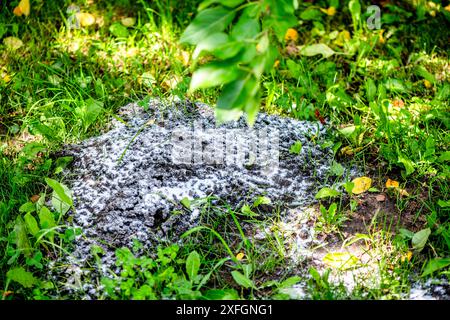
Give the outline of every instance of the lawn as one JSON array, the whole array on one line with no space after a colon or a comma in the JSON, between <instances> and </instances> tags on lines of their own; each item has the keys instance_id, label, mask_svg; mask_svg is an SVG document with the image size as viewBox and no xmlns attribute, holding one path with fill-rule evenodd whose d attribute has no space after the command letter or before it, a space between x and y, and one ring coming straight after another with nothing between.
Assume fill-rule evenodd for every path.
<instances>
[{"instance_id":1,"label":"lawn","mask_svg":"<svg viewBox=\"0 0 450 320\"><path fill-rule=\"evenodd\" d=\"M251 199L242 207L231 207L225 202L207 199L203 202L204 224L188 232L180 243L161 246L151 252L142 251L139 242L132 248L117 248L118 269L116 277L99 279L97 284L80 277L104 299L220 299L284 299L290 297L285 289L302 282L308 299L402 299L410 293L412 282L449 279L450 251L449 179L450 143L450 71L449 54L450 6L448 1L373 1L381 11L380 25L374 25L369 1L324 0L314 1L247 1L145 0L89 1L32 1L29 14L23 1L12 0L0 3L0 291L3 299L50 299L83 298L87 292L68 290L64 279L54 276L62 267L59 258L69 253L80 230L72 226L66 212L74 209L64 178L64 171L71 161L62 155L66 146L106 132L121 107L131 102L146 101L151 97L199 101L215 106L218 119L228 120L244 113L250 123L258 111L296 119L322 122L329 130L324 147L333 149L334 161L329 174L331 185L325 188L318 185L313 220L317 238L337 248L317 248L316 253L326 268L311 264L302 275L288 267L284 233L278 224L281 209L267 204L264 198ZM380 281L373 287L357 280L351 291L341 283L337 275L356 275L355 264L364 269L376 268ZM263 241L251 240L245 230L267 227L268 223L276 229ZM91 270L101 267L101 248L93 248ZM358 168L359 176L350 178L343 173L343 166ZM45 202L58 195L60 208L46 209ZM217 19L202 23L202 14L218 14ZM206 41L214 28L223 35L224 41L215 36ZM292 145L292 153L299 153L302 145ZM254 217L256 213L268 217L263 221Z\"/></svg>"}]
</instances>

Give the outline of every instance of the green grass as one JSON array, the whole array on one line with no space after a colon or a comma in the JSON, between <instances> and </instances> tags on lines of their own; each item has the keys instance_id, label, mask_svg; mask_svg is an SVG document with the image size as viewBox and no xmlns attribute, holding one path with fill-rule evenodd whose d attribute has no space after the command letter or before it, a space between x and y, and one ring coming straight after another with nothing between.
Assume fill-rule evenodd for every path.
<instances>
[{"instance_id":1,"label":"green grass","mask_svg":"<svg viewBox=\"0 0 450 320\"><path fill-rule=\"evenodd\" d=\"M450 143L448 47L447 17L444 8L432 15L433 8L426 7L425 19L417 19L414 5L406 1L383 9L383 13L395 13L398 19L383 21L384 32L350 28L351 16L342 0L335 16L322 16L314 21L304 20L296 28L299 33L298 44L324 43L341 53L327 59L293 55L281 48L283 55L277 67L263 78L262 111L308 120L327 119L334 130L328 139L336 154L336 162L360 166L366 174L374 179L374 186L393 200L397 214L415 217L410 224L413 232L430 227L431 233L425 248L406 263L400 259L411 249L411 239L399 237L400 223L375 223L378 229L368 230L372 250L381 252L379 265L384 281L378 289L357 287L354 293L346 293L337 285L329 283L326 275L309 278L309 289L313 298L329 299L344 298L399 298L401 293L408 291L408 275L421 271L428 259L449 257L450 245L448 147ZM28 264L23 256L11 262L11 256L16 248L13 230L20 206L47 189L44 177L56 177L57 153L66 144L80 141L104 131L120 106L150 96L189 98L215 104L218 90L188 91L193 65L190 56L193 48L178 44L179 36L195 15L198 0L120 1L74 2L97 18L96 24L68 31L66 9L70 2L33 1L29 18L13 16L12 11L18 1L2 2L0 18L0 41L8 37L18 37L24 44L15 50L0 42L0 250L0 290L11 290L15 293L4 298L43 298L58 290L44 285L32 291L6 279L6 272L14 267L23 266L44 280L47 271ZM223 296L248 298L283 297L279 290L283 281L297 274L292 270L286 270L285 234L273 231L262 244L250 242L241 227L249 229L278 224L279 212L265 212L268 220L262 221L243 215L241 209L207 201L202 212L202 226L210 228L198 230L185 240L178 253L180 261L170 261L180 279L187 276L185 262L191 252L196 251L201 255L201 275L211 274L202 294L211 289L211 297ZM365 198L343 194L339 200L320 202L329 211L317 219L318 233L330 233L345 241L343 227ZM129 15L137 19L134 26L127 28L127 37L116 37L110 27ZM238 271L252 281L258 289L244 288L233 280L231 271ZM385 183L388 178L398 180L409 196L401 196L393 190L386 190ZM43 263L51 262L58 249L44 249ZM350 32L350 39L341 43L336 41L343 30ZM338 203L335 215L328 214L333 201ZM346 179L330 173L330 179L340 183ZM232 261L240 251L244 254L244 261ZM374 236L380 230L387 233L384 240ZM328 1L318 1L317 5L323 8L329 7ZM444 267L433 275L449 275ZM131 298L131 291L115 298ZM302 4L298 15L309 5ZM376 249L389 246L388 252ZM70 244L64 243L63 249L70 249Z\"/></svg>"}]
</instances>

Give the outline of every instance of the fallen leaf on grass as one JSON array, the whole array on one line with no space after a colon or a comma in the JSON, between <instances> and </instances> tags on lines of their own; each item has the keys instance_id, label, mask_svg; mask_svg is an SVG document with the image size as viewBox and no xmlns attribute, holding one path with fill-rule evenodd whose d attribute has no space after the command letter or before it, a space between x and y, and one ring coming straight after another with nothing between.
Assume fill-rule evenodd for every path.
<instances>
[{"instance_id":1,"label":"fallen leaf on grass","mask_svg":"<svg viewBox=\"0 0 450 320\"><path fill-rule=\"evenodd\" d=\"M236 259L239 261L241 261L244 257L245 256L244 253L240 252L236 255Z\"/></svg>"},{"instance_id":2,"label":"fallen leaf on grass","mask_svg":"<svg viewBox=\"0 0 450 320\"><path fill-rule=\"evenodd\" d=\"M360 178L356 178L352 181L354 184L354 186L352 190L352 193L356 194L360 194L366 191L370 188L372 183L372 179L368 177L358 177Z\"/></svg>"},{"instance_id":3,"label":"fallen leaf on grass","mask_svg":"<svg viewBox=\"0 0 450 320\"><path fill-rule=\"evenodd\" d=\"M384 202L386 200L386 196L383 194L379 194L376 196L376 200L379 202Z\"/></svg>"},{"instance_id":4,"label":"fallen leaf on grass","mask_svg":"<svg viewBox=\"0 0 450 320\"><path fill-rule=\"evenodd\" d=\"M30 1L28 0L21 0L18 5L18 6L14 8L13 13L13 14L17 16L21 16L23 15L28 16L30 13Z\"/></svg>"},{"instance_id":5,"label":"fallen leaf on grass","mask_svg":"<svg viewBox=\"0 0 450 320\"><path fill-rule=\"evenodd\" d=\"M388 180L386 182L386 188L398 188L399 186L399 182L394 180L392 180L388 178Z\"/></svg>"}]
</instances>

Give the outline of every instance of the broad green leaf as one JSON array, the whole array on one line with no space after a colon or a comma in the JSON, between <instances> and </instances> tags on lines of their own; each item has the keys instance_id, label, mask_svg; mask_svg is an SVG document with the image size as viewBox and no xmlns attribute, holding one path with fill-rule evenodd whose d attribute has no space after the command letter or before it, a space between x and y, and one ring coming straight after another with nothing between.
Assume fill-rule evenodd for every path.
<instances>
[{"instance_id":1,"label":"broad green leaf","mask_svg":"<svg viewBox=\"0 0 450 320\"><path fill-rule=\"evenodd\" d=\"M450 151L444 151L446 152L442 152L438 159L439 163L440 162L450 161Z\"/></svg>"},{"instance_id":2,"label":"broad green leaf","mask_svg":"<svg viewBox=\"0 0 450 320\"><path fill-rule=\"evenodd\" d=\"M189 279L192 281L196 278L200 267L200 257L198 253L196 251L192 251L189 255L186 261L186 269Z\"/></svg>"},{"instance_id":3,"label":"broad green leaf","mask_svg":"<svg viewBox=\"0 0 450 320\"><path fill-rule=\"evenodd\" d=\"M401 80L397 79L387 79L384 84L385 88L388 90L396 92L406 92L407 90L407 89Z\"/></svg>"},{"instance_id":4,"label":"broad green leaf","mask_svg":"<svg viewBox=\"0 0 450 320\"><path fill-rule=\"evenodd\" d=\"M98 116L102 113L103 109L103 103L99 101L90 98L85 101L85 111L84 118L85 126L88 127L92 124L94 123Z\"/></svg>"},{"instance_id":5,"label":"broad green leaf","mask_svg":"<svg viewBox=\"0 0 450 320\"><path fill-rule=\"evenodd\" d=\"M47 207L42 207L39 213L39 217L40 223L41 228L46 229L52 228L56 226L56 225L53 214Z\"/></svg>"},{"instance_id":6,"label":"broad green leaf","mask_svg":"<svg viewBox=\"0 0 450 320\"><path fill-rule=\"evenodd\" d=\"M435 76L428 72L424 67L420 66L419 66L414 69L414 74L423 78L434 84L436 81Z\"/></svg>"},{"instance_id":7,"label":"broad green leaf","mask_svg":"<svg viewBox=\"0 0 450 320\"><path fill-rule=\"evenodd\" d=\"M128 29L120 23L117 22L117 23L112 24L109 28L109 30L111 33L113 35L118 38L127 38L129 34Z\"/></svg>"},{"instance_id":8,"label":"broad green leaf","mask_svg":"<svg viewBox=\"0 0 450 320\"><path fill-rule=\"evenodd\" d=\"M221 62L214 62L204 66L195 71L192 77L190 85L190 91L194 91L198 89L202 89L212 87L229 83L233 81L239 77L241 73L236 64L226 61Z\"/></svg>"},{"instance_id":9,"label":"broad green leaf","mask_svg":"<svg viewBox=\"0 0 450 320\"><path fill-rule=\"evenodd\" d=\"M263 196L258 197L255 201L254 200L253 207L258 207L260 205L265 204L269 204L271 203L271 199L267 197Z\"/></svg>"},{"instance_id":10,"label":"broad green leaf","mask_svg":"<svg viewBox=\"0 0 450 320\"><path fill-rule=\"evenodd\" d=\"M344 173L344 167L339 163L335 161L334 160L331 166L330 170L332 174L339 177L343 175Z\"/></svg>"},{"instance_id":11,"label":"broad green leaf","mask_svg":"<svg viewBox=\"0 0 450 320\"><path fill-rule=\"evenodd\" d=\"M255 286L252 280L248 278L238 271L236 270L231 272L233 278L236 282L236 283L245 288L255 288Z\"/></svg>"},{"instance_id":12,"label":"broad green leaf","mask_svg":"<svg viewBox=\"0 0 450 320\"><path fill-rule=\"evenodd\" d=\"M234 18L235 14L235 11L224 8L224 7L220 6L204 10L199 13L186 29L182 35L180 41L183 43L187 43L195 45L199 43L207 37L212 34L223 31L231 22Z\"/></svg>"},{"instance_id":13,"label":"broad green leaf","mask_svg":"<svg viewBox=\"0 0 450 320\"><path fill-rule=\"evenodd\" d=\"M315 196L316 199L320 199L327 198L335 197L340 195L340 192L331 188L327 187L325 187L320 190L319 191Z\"/></svg>"},{"instance_id":14,"label":"broad green leaf","mask_svg":"<svg viewBox=\"0 0 450 320\"><path fill-rule=\"evenodd\" d=\"M182 205L186 208L190 210L191 208L191 202L189 198L185 197L180 201Z\"/></svg>"},{"instance_id":15,"label":"broad green leaf","mask_svg":"<svg viewBox=\"0 0 450 320\"><path fill-rule=\"evenodd\" d=\"M298 153L299 155L302 149L302 145L301 141L297 141L293 144L292 144L289 150L289 153L298 155Z\"/></svg>"},{"instance_id":16,"label":"broad green leaf","mask_svg":"<svg viewBox=\"0 0 450 320\"><path fill-rule=\"evenodd\" d=\"M30 288L38 284L38 279L35 278L32 273L27 271L22 267L18 267L18 268L11 269L6 273L7 277L13 281L17 282L26 288Z\"/></svg>"},{"instance_id":17,"label":"broad green leaf","mask_svg":"<svg viewBox=\"0 0 450 320\"><path fill-rule=\"evenodd\" d=\"M291 287L297 283L301 281L301 277L297 276L293 276L289 278L280 283L278 287L281 288Z\"/></svg>"},{"instance_id":18,"label":"broad green leaf","mask_svg":"<svg viewBox=\"0 0 450 320\"><path fill-rule=\"evenodd\" d=\"M242 109L248 100L252 98L258 91L259 85L255 78L249 73L244 79L238 79L230 83L225 86L219 99L217 103L217 108L222 109Z\"/></svg>"},{"instance_id":19,"label":"broad green leaf","mask_svg":"<svg viewBox=\"0 0 450 320\"><path fill-rule=\"evenodd\" d=\"M34 212L36 209L36 207L35 203L31 202L26 202L26 203L20 206L19 208L19 212L26 213L30 212Z\"/></svg>"},{"instance_id":20,"label":"broad green leaf","mask_svg":"<svg viewBox=\"0 0 450 320\"><path fill-rule=\"evenodd\" d=\"M444 268L448 266L450 266L450 258L437 258L429 260L421 276L423 277L431 274L434 272Z\"/></svg>"},{"instance_id":21,"label":"broad green leaf","mask_svg":"<svg viewBox=\"0 0 450 320\"><path fill-rule=\"evenodd\" d=\"M414 249L420 252L425 246L427 242L428 238L431 233L431 232L430 228L426 228L415 233L412 239L412 241L413 249Z\"/></svg>"},{"instance_id":22,"label":"broad green leaf","mask_svg":"<svg viewBox=\"0 0 450 320\"><path fill-rule=\"evenodd\" d=\"M235 300L239 299L239 295L236 290L232 289L211 289L206 292L205 297L210 300Z\"/></svg>"},{"instance_id":23,"label":"broad green leaf","mask_svg":"<svg viewBox=\"0 0 450 320\"><path fill-rule=\"evenodd\" d=\"M294 1L266 0L265 0L265 2L270 9L270 15L263 20L265 24L263 28L271 28L280 42L284 41L285 33L286 35L287 30L298 23L298 20L294 14Z\"/></svg>"},{"instance_id":24,"label":"broad green leaf","mask_svg":"<svg viewBox=\"0 0 450 320\"><path fill-rule=\"evenodd\" d=\"M211 5L217 3L227 7L233 8L240 4L244 2L244 0L206 0L202 2L201 2L198 8L198 11L201 11L205 9Z\"/></svg>"},{"instance_id":25,"label":"broad green leaf","mask_svg":"<svg viewBox=\"0 0 450 320\"><path fill-rule=\"evenodd\" d=\"M403 164L406 170L406 175L409 175L415 171L414 165L412 161L405 157L401 155L399 155L398 158L398 162Z\"/></svg>"},{"instance_id":26,"label":"broad green leaf","mask_svg":"<svg viewBox=\"0 0 450 320\"><path fill-rule=\"evenodd\" d=\"M325 44L319 43L321 44L316 44L305 46L303 46L299 47L300 51L298 52L302 55L309 56L314 56L320 54L325 58L332 56L335 52Z\"/></svg>"},{"instance_id":27,"label":"broad green leaf","mask_svg":"<svg viewBox=\"0 0 450 320\"><path fill-rule=\"evenodd\" d=\"M28 238L28 234L26 225L24 221L21 216L18 216L15 223L14 228L16 245L18 250L26 256L30 256L32 249Z\"/></svg>"},{"instance_id":28,"label":"broad green leaf","mask_svg":"<svg viewBox=\"0 0 450 320\"><path fill-rule=\"evenodd\" d=\"M414 232L412 232L412 231L411 231L403 228L399 229L399 232L404 238L408 239L412 239L414 236Z\"/></svg>"},{"instance_id":29,"label":"broad green leaf","mask_svg":"<svg viewBox=\"0 0 450 320\"><path fill-rule=\"evenodd\" d=\"M72 201L71 194L67 192L68 188L64 185L55 180L49 178L45 178L46 183L51 187L59 199L64 202L70 205L74 204L73 203Z\"/></svg>"},{"instance_id":30,"label":"broad green leaf","mask_svg":"<svg viewBox=\"0 0 450 320\"><path fill-rule=\"evenodd\" d=\"M252 39L256 37L259 33L260 31L260 25L259 21L255 18L250 18L246 16L242 16L238 21L234 27L232 28L231 35L233 38L239 41L243 41L248 39Z\"/></svg>"},{"instance_id":31,"label":"broad green leaf","mask_svg":"<svg viewBox=\"0 0 450 320\"><path fill-rule=\"evenodd\" d=\"M216 48L220 47L225 44L229 42L229 36L226 34L222 32L218 32L210 35L198 43L192 55L193 59L197 59L201 54L204 51L209 52L213 52Z\"/></svg>"},{"instance_id":32,"label":"broad green leaf","mask_svg":"<svg viewBox=\"0 0 450 320\"><path fill-rule=\"evenodd\" d=\"M38 224L36 220L33 215L29 212L24 216L24 220L28 229L28 230L34 237L38 233L40 229L39 230Z\"/></svg>"}]
</instances>

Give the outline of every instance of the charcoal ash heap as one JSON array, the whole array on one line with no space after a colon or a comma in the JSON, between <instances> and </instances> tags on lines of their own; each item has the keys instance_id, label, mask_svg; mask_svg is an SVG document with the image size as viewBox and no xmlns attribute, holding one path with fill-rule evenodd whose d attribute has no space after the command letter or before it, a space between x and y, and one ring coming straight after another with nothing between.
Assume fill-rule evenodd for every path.
<instances>
[{"instance_id":1,"label":"charcoal ash heap","mask_svg":"<svg viewBox=\"0 0 450 320\"><path fill-rule=\"evenodd\" d=\"M74 157L74 161L65 178L73 192L74 202L73 223L81 228L85 236L76 240L73 256L81 260L89 258L92 243L104 247L106 252L101 263L111 266L114 248L132 245L134 238L149 247L165 241L176 242L181 234L197 224L199 219L199 209L186 210L180 202L185 198L192 200L213 196L235 207L239 207L247 200L263 195L273 202L285 205L306 206L314 202L314 194L327 178L333 155L331 150L321 146L326 133L326 128L317 122L299 121L288 118L260 113L251 129L247 125L245 119L217 126L212 109L207 105L182 101L170 103L152 99L145 105L135 103L126 106L118 113L122 121L114 120L110 131L69 148L66 154ZM291 146L299 141L302 147L298 154L290 152Z\"/></svg>"}]
</instances>

